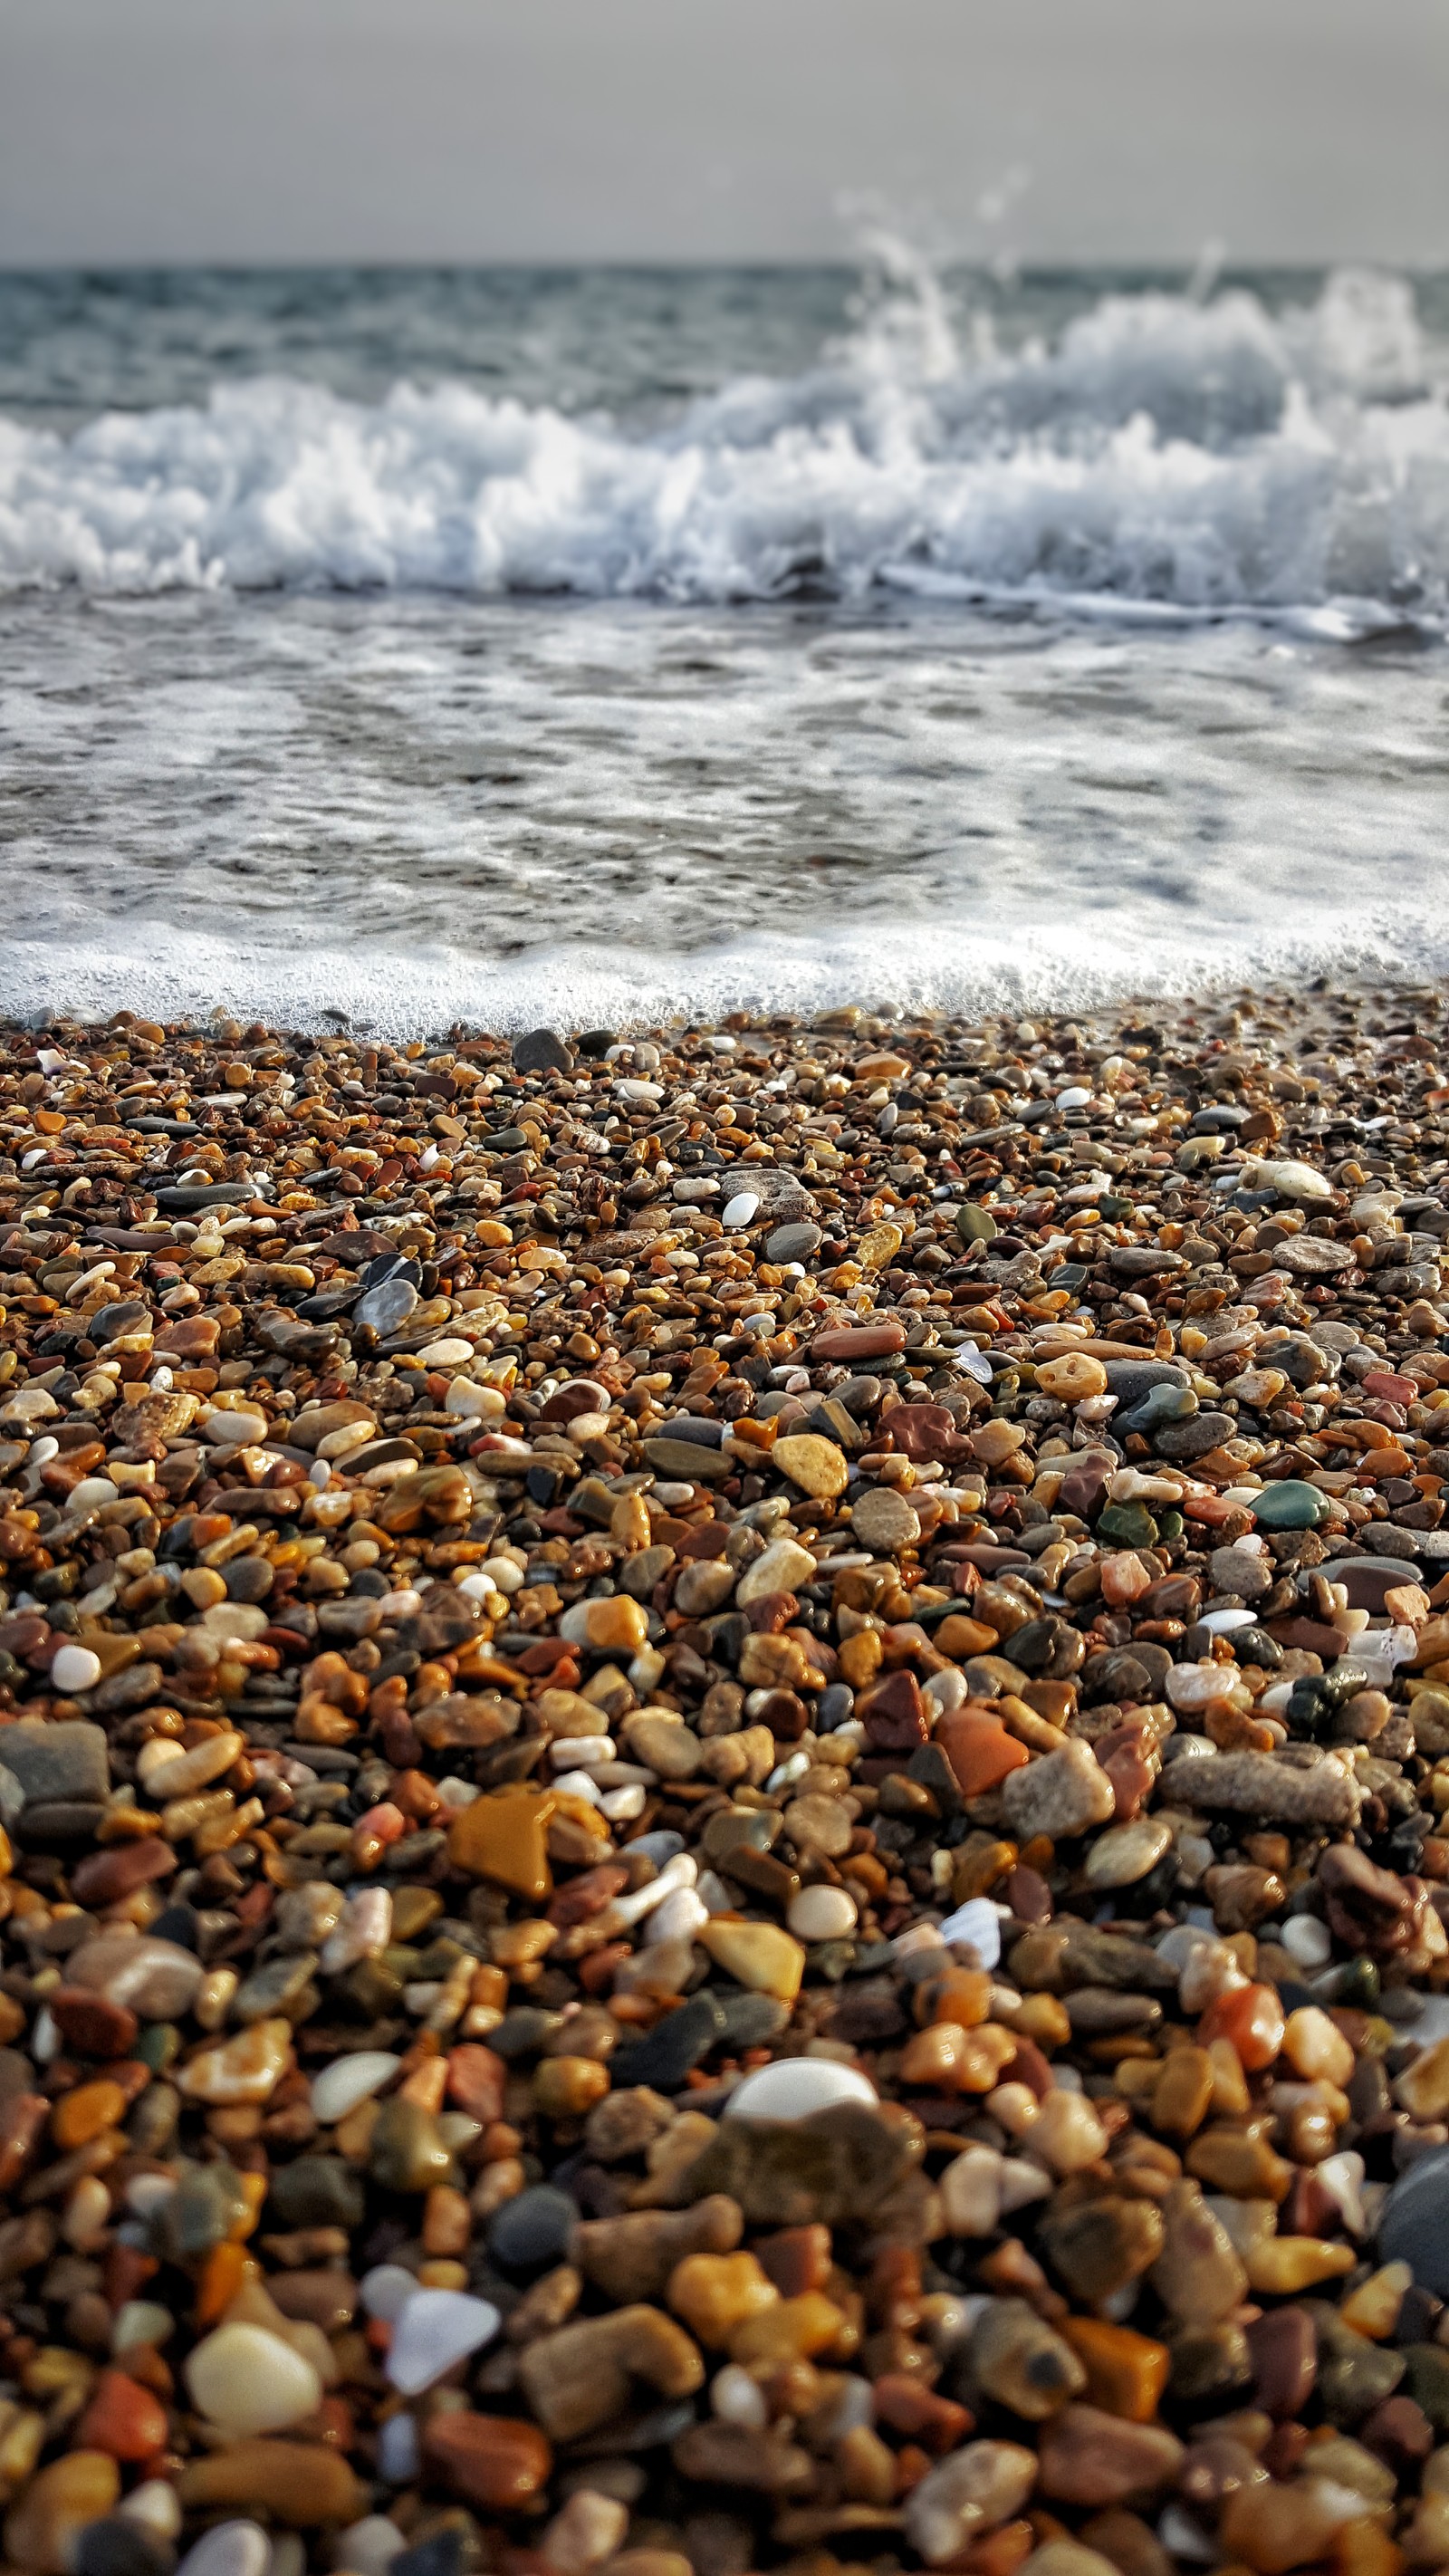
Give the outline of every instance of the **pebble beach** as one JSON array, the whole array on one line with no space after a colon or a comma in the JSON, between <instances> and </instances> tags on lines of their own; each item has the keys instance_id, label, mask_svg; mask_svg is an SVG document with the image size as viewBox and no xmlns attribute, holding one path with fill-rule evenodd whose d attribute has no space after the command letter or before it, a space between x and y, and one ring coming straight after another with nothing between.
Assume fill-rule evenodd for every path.
<instances>
[{"instance_id":1,"label":"pebble beach","mask_svg":"<svg viewBox=\"0 0 1449 2576\"><path fill-rule=\"evenodd\" d=\"M842 2566L963 2576L1414 2576L1449 2564L1449 1337L1449 1023L1440 991L1329 989L973 1021L868 1014L414 1040L138 1019L0 1026L0 2473L5 2569L37 2576L834 2576Z\"/></svg>"}]
</instances>

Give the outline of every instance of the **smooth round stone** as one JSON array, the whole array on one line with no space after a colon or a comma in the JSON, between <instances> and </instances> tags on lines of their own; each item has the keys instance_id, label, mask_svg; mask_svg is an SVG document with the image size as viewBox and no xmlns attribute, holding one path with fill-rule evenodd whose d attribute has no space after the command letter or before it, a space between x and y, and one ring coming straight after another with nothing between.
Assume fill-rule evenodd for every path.
<instances>
[{"instance_id":1,"label":"smooth round stone","mask_svg":"<svg viewBox=\"0 0 1449 2576\"><path fill-rule=\"evenodd\" d=\"M735 2089L725 2107L724 2116L762 2121L794 2122L847 2101L874 2106L879 2098L867 2077L860 2071L831 2060L796 2058L779 2061L750 2073Z\"/></svg>"},{"instance_id":2,"label":"smooth round stone","mask_svg":"<svg viewBox=\"0 0 1449 2576\"><path fill-rule=\"evenodd\" d=\"M1108 1830L1099 1836L1087 1856L1085 1876L1093 1887L1112 1888L1132 1885L1147 1875L1172 1844L1171 1827L1157 1820L1145 1819Z\"/></svg>"},{"instance_id":3,"label":"smooth round stone","mask_svg":"<svg viewBox=\"0 0 1449 2576\"><path fill-rule=\"evenodd\" d=\"M854 1931L858 1918L858 1907L846 1889L822 1884L805 1887L791 1901L787 1910L787 1927L799 1939L810 1944L846 1938Z\"/></svg>"},{"instance_id":4,"label":"smooth round stone","mask_svg":"<svg viewBox=\"0 0 1449 2576\"><path fill-rule=\"evenodd\" d=\"M418 2284L414 2274L401 2265L383 2263L372 2268L362 2277L359 2287L362 2303L369 2316L384 2323L394 2324L403 2308L418 2292Z\"/></svg>"},{"instance_id":5,"label":"smooth round stone","mask_svg":"<svg viewBox=\"0 0 1449 2576\"><path fill-rule=\"evenodd\" d=\"M1449 2148L1441 2148L1418 2159L1389 2193L1379 2228L1378 2261L1407 2261L1419 2287L1441 2298L1449 2296Z\"/></svg>"},{"instance_id":6,"label":"smooth round stone","mask_svg":"<svg viewBox=\"0 0 1449 2576\"><path fill-rule=\"evenodd\" d=\"M404 2535L389 2515L372 2514L341 2531L333 2544L332 2554L337 2566L352 2572L352 2576L384 2576L393 2559L406 2547Z\"/></svg>"},{"instance_id":7,"label":"smooth round stone","mask_svg":"<svg viewBox=\"0 0 1449 2576\"><path fill-rule=\"evenodd\" d=\"M238 2439L284 2430L316 2412L322 2397L321 2381L310 2363L281 2338L258 2326L240 2322L221 2326L194 2349L185 2366L186 2383L199 2413L226 2434Z\"/></svg>"},{"instance_id":8,"label":"smooth round stone","mask_svg":"<svg viewBox=\"0 0 1449 2576\"><path fill-rule=\"evenodd\" d=\"M760 1207L760 1198L756 1193L745 1191L736 1194L727 1202L722 1212L722 1224L728 1230L738 1230L746 1227L755 1219Z\"/></svg>"},{"instance_id":9,"label":"smooth round stone","mask_svg":"<svg viewBox=\"0 0 1449 2576\"><path fill-rule=\"evenodd\" d=\"M942 1944L969 1944L977 1953L983 1967L989 1969L999 1962L1001 1951L1000 1919L995 1906L987 1897L976 1897L966 1901L943 1921L939 1928Z\"/></svg>"},{"instance_id":10,"label":"smooth round stone","mask_svg":"<svg viewBox=\"0 0 1449 2576\"><path fill-rule=\"evenodd\" d=\"M807 1222L797 1222L780 1225L768 1237L765 1248L766 1260L776 1265L807 1261L818 1249L823 1238L821 1227Z\"/></svg>"},{"instance_id":11,"label":"smooth round stone","mask_svg":"<svg viewBox=\"0 0 1449 2576\"><path fill-rule=\"evenodd\" d=\"M269 2538L261 2526L250 2520L237 2519L216 2525L206 2532L184 2558L176 2576L266 2576L270 2553Z\"/></svg>"},{"instance_id":12,"label":"smooth round stone","mask_svg":"<svg viewBox=\"0 0 1449 2576\"><path fill-rule=\"evenodd\" d=\"M496 2335L501 2321L499 2311L486 2301L452 2289L421 2289L407 2302L395 2320L387 2361L387 2378L405 2396L414 2396L428 2388L458 2362L484 2346Z\"/></svg>"},{"instance_id":13,"label":"smooth round stone","mask_svg":"<svg viewBox=\"0 0 1449 2576\"><path fill-rule=\"evenodd\" d=\"M852 1531L857 1540L874 1554L889 1555L915 1543L920 1538L921 1526L917 1512L904 1496L887 1486L864 1490L853 1503L851 1518Z\"/></svg>"},{"instance_id":14,"label":"smooth round stone","mask_svg":"<svg viewBox=\"0 0 1449 2576\"><path fill-rule=\"evenodd\" d=\"M1328 1514L1328 1497L1318 1488L1298 1479L1284 1479L1266 1485L1255 1495L1252 1508L1258 1529L1277 1531L1316 1527Z\"/></svg>"},{"instance_id":15,"label":"smooth round stone","mask_svg":"<svg viewBox=\"0 0 1449 2576\"><path fill-rule=\"evenodd\" d=\"M332 2126L358 2105L374 2096L396 2073L402 2062L398 2056L384 2051L360 2051L333 2061L314 2078L311 2091L311 2108L320 2125Z\"/></svg>"},{"instance_id":16,"label":"smooth round stone","mask_svg":"<svg viewBox=\"0 0 1449 2576\"><path fill-rule=\"evenodd\" d=\"M504 2204L493 2221L489 2239L489 2251L506 2270L522 2272L535 2271L568 2259L579 2221L579 2208L567 2194L546 2185L534 2185Z\"/></svg>"},{"instance_id":17,"label":"smooth round stone","mask_svg":"<svg viewBox=\"0 0 1449 2576\"><path fill-rule=\"evenodd\" d=\"M1278 1936L1282 1945L1299 1965L1313 1970L1326 1965L1332 1956L1332 1938L1327 1926L1319 1917L1306 1914L1288 1917Z\"/></svg>"},{"instance_id":18,"label":"smooth round stone","mask_svg":"<svg viewBox=\"0 0 1449 2576\"><path fill-rule=\"evenodd\" d=\"M194 1952L161 1937L106 1934L73 1950L67 1965L67 1982L99 1993L107 2002L130 2009L141 2020L172 2021L189 2010L203 1974L202 1962Z\"/></svg>"},{"instance_id":19,"label":"smooth round stone","mask_svg":"<svg viewBox=\"0 0 1449 2576\"><path fill-rule=\"evenodd\" d=\"M407 1319L419 1302L417 1289L404 1277L390 1276L365 1292L353 1310L353 1322L383 1333L395 1330Z\"/></svg>"},{"instance_id":20,"label":"smooth round stone","mask_svg":"<svg viewBox=\"0 0 1449 2576\"><path fill-rule=\"evenodd\" d=\"M62 1646L54 1657L50 1671L50 1680L55 1690L66 1697L91 1689L100 1678L102 1669L100 1660L93 1651L80 1645L68 1643Z\"/></svg>"}]
</instances>

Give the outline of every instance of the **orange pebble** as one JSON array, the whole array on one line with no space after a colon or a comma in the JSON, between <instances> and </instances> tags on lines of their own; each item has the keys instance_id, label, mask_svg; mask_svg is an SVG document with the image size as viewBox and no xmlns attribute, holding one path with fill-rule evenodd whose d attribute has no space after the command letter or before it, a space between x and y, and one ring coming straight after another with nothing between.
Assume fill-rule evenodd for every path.
<instances>
[{"instance_id":1,"label":"orange pebble","mask_svg":"<svg viewBox=\"0 0 1449 2576\"><path fill-rule=\"evenodd\" d=\"M119 2122L127 2108L127 2093L121 2085L107 2076L80 2086L60 2098L51 2114L51 2132L56 2145L67 2151L86 2145Z\"/></svg>"},{"instance_id":2,"label":"orange pebble","mask_svg":"<svg viewBox=\"0 0 1449 2576\"><path fill-rule=\"evenodd\" d=\"M1198 2043L1206 2048L1216 2039L1225 2039L1234 2048L1246 2072L1259 2072L1273 2063L1282 2048L1286 2020L1276 1988L1256 1982L1216 1997L1204 2012L1198 2030Z\"/></svg>"},{"instance_id":3,"label":"orange pebble","mask_svg":"<svg viewBox=\"0 0 1449 2576\"><path fill-rule=\"evenodd\" d=\"M205 2260L197 2281L196 2320L199 2327L214 2324L247 2281L257 2276L257 2266L238 2243L224 2242L213 2247Z\"/></svg>"}]
</instances>

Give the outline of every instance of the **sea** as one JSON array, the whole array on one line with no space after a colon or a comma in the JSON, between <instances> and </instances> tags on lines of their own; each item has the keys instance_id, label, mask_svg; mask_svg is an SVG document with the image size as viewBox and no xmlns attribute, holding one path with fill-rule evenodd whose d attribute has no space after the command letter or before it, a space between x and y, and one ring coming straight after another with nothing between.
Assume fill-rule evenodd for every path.
<instances>
[{"instance_id":1,"label":"sea","mask_svg":"<svg viewBox=\"0 0 1449 2576\"><path fill-rule=\"evenodd\" d=\"M423 1037L451 1027L630 1026L861 1003L886 1012L1093 1007L1115 996L1369 980L1421 983L1449 969L1449 274L1035 271L940 267L885 231L836 268L95 270L0 274L0 1012L232 1016Z\"/></svg>"}]
</instances>

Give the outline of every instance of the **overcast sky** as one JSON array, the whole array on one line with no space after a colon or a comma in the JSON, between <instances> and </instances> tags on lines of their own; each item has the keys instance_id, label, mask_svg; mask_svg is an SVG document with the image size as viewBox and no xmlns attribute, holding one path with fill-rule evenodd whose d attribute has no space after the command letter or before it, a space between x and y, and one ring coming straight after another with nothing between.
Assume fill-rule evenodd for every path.
<instances>
[{"instance_id":1,"label":"overcast sky","mask_svg":"<svg viewBox=\"0 0 1449 2576\"><path fill-rule=\"evenodd\" d=\"M1192 258L1212 240L1233 258L1449 260L1449 8L1444 0L0 0L0 263L142 260L804 258L842 253L841 197L874 191L964 253L1001 248L1028 258Z\"/></svg>"}]
</instances>

